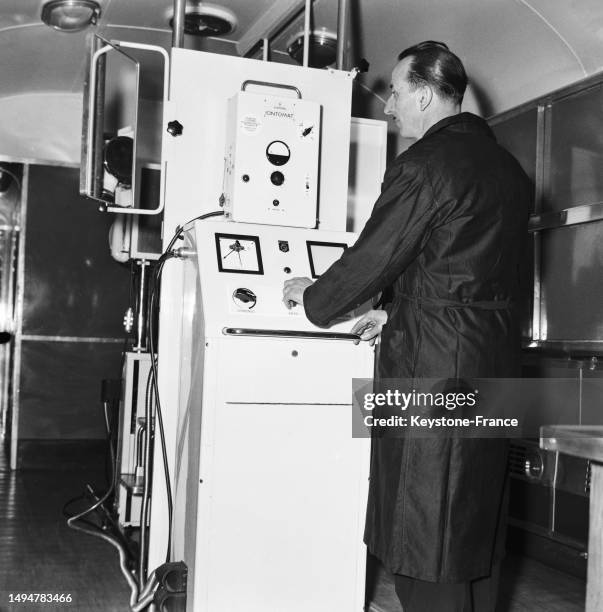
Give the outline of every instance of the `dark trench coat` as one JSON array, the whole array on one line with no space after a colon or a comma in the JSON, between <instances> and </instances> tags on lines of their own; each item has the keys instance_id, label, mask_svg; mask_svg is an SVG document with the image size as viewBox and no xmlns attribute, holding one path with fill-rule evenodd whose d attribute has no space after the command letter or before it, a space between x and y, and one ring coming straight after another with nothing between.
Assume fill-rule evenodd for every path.
<instances>
[{"instance_id":1,"label":"dark trench coat","mask_svg":"<svg viewBox=\"0 0 603 612\"><path fill-rule=\"evenodd\" d=\"M438 121L424 136L394 160L385 173L381 195L356 243L303 294L306 316L318 326L327 326L332 320L390 288L393 295L382 334L378 370L379 378L408 378L511 377L518 374L520 342L517 308L519 268L527 230L528 210L533 191L531 183L514 158L496 143L493 133L482 119L466 112ZM374 438L365 537L369 549L393 572L434 582L461 582L488 575L500 535L507 446L505 440L444 438Z\"/></svg>"}]
</instances>

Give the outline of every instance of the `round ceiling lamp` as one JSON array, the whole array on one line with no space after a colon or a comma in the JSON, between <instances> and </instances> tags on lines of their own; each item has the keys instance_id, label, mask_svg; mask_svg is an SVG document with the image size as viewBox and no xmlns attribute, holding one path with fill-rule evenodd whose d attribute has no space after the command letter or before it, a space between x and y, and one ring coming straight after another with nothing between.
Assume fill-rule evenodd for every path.
<instances>
[{"instance_id":1,"label":"round ceiling lamp","mask_svg":"<svg viewBox=\"0 0 603 612\"><path fill-rule=\"evenodd\" d=\"M90 25L96 23L101 13L100 6L95 0L52 0L43 5L41 19L45 24L59 31L66 32L76 32L84 29Z\"/></svg>"},{"instance_id":2,"label":"round ceiling lamp","mask_svg":"<svg viewBox=\"0 0 603 612\"><path fill-rule=\"evenodd\" d=\"M229 10L220 6L204 2L187 2L185 10L184 27L184 32L189 35L201 37L215 37L227 35L231 33L235 30L237 23L235 15ZM169 25L173 28L173 13L169 12Z\"/></svg>"},{"instance_id":3,"label":"round ceiling lamp","mask_svg":"<svg viewBox=\"0 0 603 612\"><path fill-rule=\"evenodd\" d=\"M337 38L336 34L328 30L315 30L310 33L309 40L309 55L308 64L310 67L323 68L334 63L337 56ZM290 57L300 64L303 64L304 44L304 32L302 31L295 36L288 46L287 51Z\"/></svg>"}]
</instances>

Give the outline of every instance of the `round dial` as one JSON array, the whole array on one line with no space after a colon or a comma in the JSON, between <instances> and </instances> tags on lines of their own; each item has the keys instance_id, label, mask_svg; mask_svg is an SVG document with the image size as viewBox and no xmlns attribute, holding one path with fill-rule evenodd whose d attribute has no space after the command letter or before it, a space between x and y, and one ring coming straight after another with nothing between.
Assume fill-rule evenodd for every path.
<instances>
[{"instance_id":1,"label":"round dial","mask_svg":"<svg viewBox=\"0 0 603 612\"><path fill-rule=\"evenodd\" d=\"M233 301L239 308L251 310L255 306L257 302L257 298L255 294L249 289L245 288L237 288L233 293Z\"/></svg>"},{"instance_id":2,"label":"round dial","mask_svg":"<svg viewBox=\"0 0 603 612\"><path fill-rule=\"evenodd\" d=\"M270 163L276 166L281 166L285 164L289 161L291 154L290 150L287 144L282 141L273 141L266 147L266 155Z\"/></svg>"}]
</instances>

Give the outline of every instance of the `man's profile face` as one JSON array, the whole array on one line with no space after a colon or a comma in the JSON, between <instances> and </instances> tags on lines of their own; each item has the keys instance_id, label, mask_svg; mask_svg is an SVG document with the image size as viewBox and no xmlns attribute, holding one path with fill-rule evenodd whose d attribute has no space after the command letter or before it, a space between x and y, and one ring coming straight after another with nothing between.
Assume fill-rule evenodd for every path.
<instances>
[{"instance_id":1,"label":"man's profile face","mask_svg":"<svg viewBox=\"0 0 603 612\"><path fill-rule=\"evenodd\" d=\"M421 136L420 117L421 112L418 97L418 89L411 91L407 78L408 68L413 58L407 57L397 63L393 70L390 85L391 94L387 101L384 111L385 114L393 117L395 123L402 137L407 138L418 138Z\"/></svg>"}]
</instances>

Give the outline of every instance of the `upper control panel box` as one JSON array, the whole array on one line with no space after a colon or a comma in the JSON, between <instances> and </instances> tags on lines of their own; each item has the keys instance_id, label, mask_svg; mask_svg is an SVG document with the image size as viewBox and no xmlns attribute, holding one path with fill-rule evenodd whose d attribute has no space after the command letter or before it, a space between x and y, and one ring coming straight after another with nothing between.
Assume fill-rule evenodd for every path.
<instances>
[{"instance_id":1,"label":"upper control panel box","mask_svg":"<svg viewBox=\"0 0 603 612\"><path fill-rule=\"evenodd\" d=\"M318 167L320 144L320 104L296 98L275 96L241 91L229 100L228 105L224 181L225 212L233 221L310 228L316 227L318 180Z\"/></svg>"}]
</instances>

